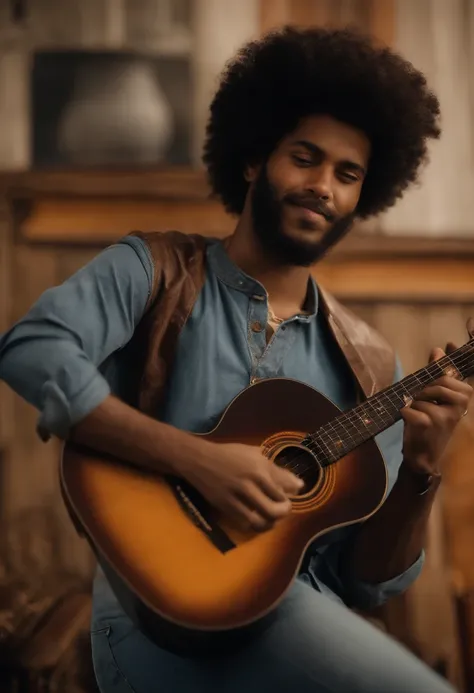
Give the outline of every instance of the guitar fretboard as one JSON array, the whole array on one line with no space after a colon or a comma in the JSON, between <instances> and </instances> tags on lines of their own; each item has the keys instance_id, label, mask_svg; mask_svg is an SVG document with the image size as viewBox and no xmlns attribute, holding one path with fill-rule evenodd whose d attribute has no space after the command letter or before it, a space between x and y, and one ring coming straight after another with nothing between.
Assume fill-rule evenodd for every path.
<instances>
[{"instance_id":1,"label":"guitar fretboard","mask_svg":"<svg viewBox=\"0 0 474 693\"><path fill-rule=\"evenodd\" d=\"M426 387L444 375L452 375L465 379L474 373L474 342L470 341L449 355L407 376L397 383L378 393L354 408L340 415L306 438L305 442L317 455L321 463L327 465L337 461L365 442L388 428L401 419L401 409Z\"/></svg>"}]
</instances>

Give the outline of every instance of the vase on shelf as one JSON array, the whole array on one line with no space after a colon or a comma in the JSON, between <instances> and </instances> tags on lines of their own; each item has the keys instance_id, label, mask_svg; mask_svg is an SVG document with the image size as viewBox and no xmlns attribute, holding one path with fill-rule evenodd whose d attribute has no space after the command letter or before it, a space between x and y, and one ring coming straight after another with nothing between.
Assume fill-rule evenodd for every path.
<instances>
[{"instance_id":1,"label":"vase on shelf","mask_svg":"<svg viewBox=\"0 0 474 693\"><path fill-rule=\"evenodd\" d=\"M102 165L147 165L163 163L173 139L174 132L173 113L171 106L159 82L155 66L149 58L123 53L83 53L78 61L72 93L61 114L58 127L58 147L69 165L97 166Z\"/></svg>"}]
</instances>

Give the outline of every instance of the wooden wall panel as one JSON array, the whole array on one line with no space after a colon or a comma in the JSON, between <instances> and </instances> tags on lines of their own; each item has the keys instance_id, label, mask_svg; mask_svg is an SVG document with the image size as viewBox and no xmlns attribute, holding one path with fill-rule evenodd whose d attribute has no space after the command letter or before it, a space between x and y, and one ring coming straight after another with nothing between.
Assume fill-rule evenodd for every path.
<instances>
[{"instance_id":1,"label":"wooden wall panel","mask_svg":"<svg viewBox=\"0 0 474 693\"><path fill-rule=\"evenodd\" d=\"M52 564L79 575L90 576L94 563L93 557L86 543L78 538L64 508L59 489L57 473L61 445L54 438L47 443L42 442L36 433L38 414L35 408L9 391L12 406L10 430L4 453L2 489L4 522L10 545L14 547L14 560L17 564L32 562L37 570ZM11 249L13 279L8 293L11 299L8 320L9 325L23 316L43 291L63 281L96 254L96 250L69 252L48 248L19 245Z\"/></svg>"},{"instance_id":2,"label":"wooden wall panel","mask_svg":"<svg viewBox=\"0 0 474 693\"><path fill-rule=\"evenodd\" d=\"M393 239L373 239L355 233L315 272L320 281L383 333L398 351L406 371L413 371L426 363L430 348L450 341L465 342L465 319L474 301L474 247L467 242L419 242L413 239L397 242ZM33 214L16 216L15 245L9 240L10 265L21 282L9 280L9 322L21 316L46 287L63 281L92 258L99 248L122 234L113 226L118 219L114 201L124 199L139 210L141 203L136 190L141 189L145 212L148 204L172 199L188 219L190 230L197 230L193 210L201 204L208 210L202 217L200 231L205 232L210 212L201 178L184 173L182 178L160 173L149 177L129 176L125 179L101 173L86 177L78 174L57 176L28 174L16 180L17 190L33 199ZM450 584L453 571L448 565L449 559L461 575L466 574L462 553L474 530L474 523L468 514L469 495L465 496L462 512L451 487L447 484L436 506L430 525L428 556L422 577L408 593L387 606L386 617L391 631L431 664L445 670L453 682L460 678L456 644L456 623ZM42 444L34 432L37 416L33 409L14 397L12 439L4 452L5 497L9 498L8 514L18 527L18 516L35 517L42 509L53 508L54 562L85 575L89 575L94 562L86 544L77 538L64 510L56 478L58 447L56 443ZM44 537L52 525L21 521L34 547L44 546ZM105 214L96 215L98 233L89 236L82 231L94 218L86 204L87 199L96 210L101 206L116 215L104 225ZM77 232L75 239L68 233L64 213L67 204ZM449 533L455 533L461 517L467 522L461 539L450 543ZM48 219L53 219L55 205L61 198L64 204L56 207L62 215L60 224L56 218L52 237ZM465 459L456 458L458 479L464 479ZM28 234L28 224L40 232L32 243L34 234ZM47 215L43 203L51 205ZM74 209L81 218L74 220ZM452 516L446 518L445 507Z\"/></svg>"},{"instance_id":3,"label":"wooden wall panel","mask_svg":"<svg viewBox=\"0 0 474 693\"><path fill-rule=\"evenodd\" d=\"M9 464L7 468L8 476L6 480L7 495L5 503L5 509L8 515L28 507L32 504L41 504L44 495L51 486L51 472L48 464L49 452L45 446L39 445L35 431L37 416L33 408L21 399L15 397L13 401L13 434L9 449ZM35 250L24 246L16 248L12 254L12 283L10 291L11 301L10 320L14 323L27 311L39 294L55 283L55 267L54 258L51 253L41 249ZM25 459L27 466L25 470Z\"/></svg>"},{"instance_id":4,"label":"wooden wall panel","mask_svg":"<svg viewBox=\"0 0 474 693\"><path fill-rule=\"evenodd\" d=\"M43 194L41 188L35 191L36 198L27 203L18 203L21 198L14 198L12 204L16 211L15 235L18 240L36 244L58 245L65 247L94 245L100 247L112 243L134 229L163 231L173 229L216 237L223 237L231 233L236 223L234 218L227 214L217 202L206 199L204 193L195 194L195 199L189 199L187 190L183 190L184 199L181 204L165 197L166 193L156 194L156 198L122 197L118 185L114 195L68 194ZM356 233L352 237L351 250L332 252L314 271L317 280L341 299L360 302L376 296L379 301L399 301L420 302L442 300L448 295L451 302L467 302L474 296L473 247L468 243L453 252L453 247L435 251L429 241L410 254L401 251L401 244L390 254L390 239ZM427 255L421 265L418 259L418 253ZM368 241L372 241L372 249L368 252ZM341 247L347 247L348 238Z\"/></svg>"},{"instance_id":5,"label":"wooden wall panel","mask_svg":"<svg viewBox=\"0 0 474 693\"><path fill-rule=\"evenodd\" d=\"M10 322L11 310L11 227L8 208L4 201L0 205L0 334L6 330ZM0 382L0 450L5 446L8 438L10 437L13 426L12 413L12 395L4 383ZM4 487L0 478L0 508L2 507L1 496L1 489Z\"/></svg>"},{"instance_id":6,"label":"wooden wall panel","mask_svg":"<svg viewBox=\"0 0 474 693\"><path fill-rule=\"evenodd\" d=\"M369 14L370 16L369 24L370 30L374 37L384 44L391 46L395 45L396 31L396 4L397 0L373 0L370 4Z\"/></svg>"},{"instance_id":7,"label":"wooden wall panel","mask_svg":"<svg viewBox=\"0 0 474 693\"><path fill-rule=\"evenodd\" d=\"M472 510L474 494L474 471L472 485L466 485L469 478L465 473L467 447L465 437L469 434L474 442L472 427L464 420L445 459L446 477L430 519L425 566L420 577L408 592L392 601L383 609L389 630L432 666L443 672L462 690L462 668L460 658L458 623L452 588L452 567L457 566L458 579L466 579L473 562L470 546L474 545L474 514ZM428 362L429 353L434 346L445 347L447 341L452 341L460 345L466 341L465 318L471 311L470 307L434 304L427 306L395 304L373 305L360 311L359 304L350 304L356 312L379 330L397 350L406 373L416 370ZM464 487L463 504L459 503L459 495L450 480L455 473Z\"/></svg>"},{"instance_id":8,"label":"wooden wall panel","mask_svg":"<svg viewBox=\"0 0 474 693\"><path fill-rule=\"evenodd\" d=\"M263 34L289 22L290 20L289 4L288 0L260 0L260 29Z\"/></svg>"},{"instance_id":9,"label":"wooden wall panel","mask_svg":"<svg viewBox=\"0 0 474 693\"><path fill-rule=\"evenodd\" d=\"M178 229L184 232L222 237L231 232L235 225L235 220L227 214L219 203L202 200L189 200L184 204L178 204L172 200L98 198L61 198L49 196L38 200L22 226L22 235L27 241L49 243L62 243L65 238L69 244L80 243L110 243L135 229L164 231L170 229Z\"/></svg>"},{"instance_id":10,"label":"wooden wall panel","mask_svg":"<svg viewBox=\"0 0 474 693\"><path fill-rule=\"evenodd\" d=\"M393 44L395 33L395 0L260 0L260 22L262 33L288 23L303 27L314 26L344 27L349 25L371 34L380 42L389 45Z\"/></svg>"},{"instance_id":11,"label":"wooden wall panel","mask_svg":"<svg viewBox=\"0 0 474 693\"><path fill-rule=\"evenodd\" d=\"M397 348L406 371L414 370L425 363L431 346L438 344L442 347L447 340L462 342L465 336L464 322L466 316L472 310L451 306L425 306L403 303L378 304L373 300L360 303L349 301L367 321L375 325L389 340ZM55 494L57 449L52 442L46 445L40 442L35 433L37 415L33 408L14 397L13 417L15 424L12 443L8 451L6 495L10 500L7 506L10 514L34 504L45 504ZM41 292L50 286L63 281L93 257L98 249L83 247L74 248L65 246L41 247L19 245L15 248L13 266L16 276L26 278L21 282L15 282L11 293L12 303L10 317L12 321L22 316ZM25 485L25 463L28 467Z\"/></svg>"}]
</instances>

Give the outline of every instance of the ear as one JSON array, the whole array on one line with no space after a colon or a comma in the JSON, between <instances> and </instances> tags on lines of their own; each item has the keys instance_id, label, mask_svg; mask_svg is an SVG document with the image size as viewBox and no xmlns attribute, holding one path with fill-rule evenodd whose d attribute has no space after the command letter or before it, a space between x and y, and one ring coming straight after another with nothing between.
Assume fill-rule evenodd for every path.
<instances>
[{"instance_id":1,"label":"ear","mask_svg":"<svg viewBox=\"0 0 474 693\"><path fill-rule=\"evenodd\" d=\"M244 172L244 177L246 181L250 184L254 182L258 175L260 170L261 166L260 164L256 165L247 165Z\"/></svg>"}]
</instances>

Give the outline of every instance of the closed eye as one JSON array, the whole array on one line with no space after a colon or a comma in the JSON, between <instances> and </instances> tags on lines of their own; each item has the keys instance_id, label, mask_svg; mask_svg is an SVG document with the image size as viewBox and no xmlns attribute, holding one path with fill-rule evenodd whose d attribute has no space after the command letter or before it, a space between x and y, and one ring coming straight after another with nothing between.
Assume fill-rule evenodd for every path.
<instances>
[{"instance_id":1,"label":"closed eye","mask_svg":"<svg viewBox=\"0 0 474 693\"><path fill-rule=\"evenodd\" d=\"M358 175L348 171L343 171L339 173L339 177L345 182L351 183L355 183L359 181L359 177Z\"/></svg>"},{"instance_id":2,"label":"closed eye","mask_svg":"<svg viewBox=\"0 0 474 693\"><path fill-rule=\"evenodd\" d=\"M299 166L311 166L313 162L311 158L304 157L294 154L292 157L294 162Z\"/></svg>"}]
</instances>

